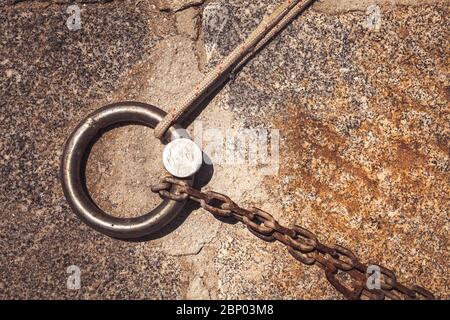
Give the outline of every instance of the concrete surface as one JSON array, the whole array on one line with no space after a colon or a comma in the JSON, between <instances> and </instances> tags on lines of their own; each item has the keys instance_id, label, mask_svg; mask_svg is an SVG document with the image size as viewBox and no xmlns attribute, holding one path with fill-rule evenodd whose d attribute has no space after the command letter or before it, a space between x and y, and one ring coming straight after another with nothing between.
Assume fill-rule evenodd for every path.
<instances>
[{"instance_id":1,"label":"concrete surface","mask_svg":"<svg viewBox=\"0 0 450 320\"><path fill-rule=\"evenodd\" d=\"M1 122L0 149L0 198L2 218L0 224L0 298L133 298L156 299L182 298L341 299L318 268L299 265L281 245L260 242L240 224L224 224L191 204L173 224L146 242L123 242L98 234L79 221L71 211L62 194L58 174L60 157L65 139L85 115L106 103L130 99L150 102L166 110L193 88L207 71L239 42L278 1L128 1L81 3L82 30L72 31L66 27L67 5L62 1L7 1L0 5L0 93ZM259 206L285 223L296 222L317 233L326 244L338 243L352 248L363 261L377 262L395 270L402 283L424 285L441 298L450 298L448 275L449 157L448 1L378 1L380 16L372 17L371 1L318 1L261 52L212 101L198 116L203 128L239 129L246 127L279 128L281 163L279 175L264 176L257 166L215 164L204 168L197 184L230 195L237 203ZM126 126L107 132L93 148L87 167L88 189L101 207L116 215L137 216L152 207L160 200L148 190L162 173L161 147L153 137L151 129L139 126ZM68 290L66 268L76 264L81 270L81 290ZM189 125L191 134L198 123Z\"/></svg>"}]
</instances>

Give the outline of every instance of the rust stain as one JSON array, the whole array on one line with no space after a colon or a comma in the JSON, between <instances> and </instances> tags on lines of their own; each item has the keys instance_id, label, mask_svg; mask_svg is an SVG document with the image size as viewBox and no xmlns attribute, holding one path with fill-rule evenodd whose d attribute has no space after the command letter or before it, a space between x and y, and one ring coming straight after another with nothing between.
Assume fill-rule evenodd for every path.
<instances>
[{"instance_id":1,"label":"rust stain","mask_svg":"<svg viewBox=\"0 0 450 320\"><path fill-rule=\"evenodd\" d=\"M288 121L275 121L275 126L281 128L287 149L282 150L284 159L280 174L294 176L291 182L286 189L292 192L299 188L312 191L327 201L336 201L350 212L355 213L361 209L362 205L357 199L349 194L359 194L364 190L369 190L371 198L379 197L378 182L370 177L371 173L343 158L338 152L347 146L346 139L330 127L312 118L292 105L288 107L289 117ZM320 175L311 171L311 163L317 161L326 165L331 165L329 169L323 172L323 176L328 178L329 183L325 183L319 180ZM348 173L353 179L341 190L337 191L332 188L333 181ZM313 208L319 212L324 211L316 204L312 204ZM309 159L304 157L310 153ZM294 164L297 168L293 169Z\"/></svg>"},{"instance_id":2,"label":"rust stain","mask_svg":"<svg viewBox=\"0 0 450 320\"><path fill-rule=\"evenodd\" d=\"M286 205L286 214L306 222L304 226L317 233L324 242L337 242L345 238L346 244L355 250L362 260L378 261L394 269L408 270L410 276L415 273L431 275L421 283L442 290L444 295L448 295L445 279L438 279L439 268L446 269L448 254L445 253L448 236L445 227L448 223L449 165L449 102L450 92L448 84L436 75L449 72L444 56L448 55L448 47L438 49L428 45L419 34L423 28L395 28L390 38L378 35L360 39L363 45L355 44L356 49L354 64L368 80L367 85L373 94L367 97L367 107L374 116L363 120L349 135L342 134L338 129L337 123L354 111L349 104L350 98L357 94L344 79L338 79L331 95L322 97L319 103L333 106L333 110L316 112L305 108L317 104L313 97L290 101L282 114L272 115L271 124L282 132L281 154L282 158L279 177L267 177L266 182L270 187L283 185L282 192L291 196L294 204ZM403 51L391 49L396 35L405 41L412 41L424 51ZM417 252L428 254L428 258L437 261L438 269L431 262L425 267L422 258L417 256ZM307 88L314 85L302 79L298 85ZM300 215L298 208L311 208ZM294 268L292 272L297 272L301 277L301 268ZM398 77L398 82L392 80L391 73ZM373 137L376 142L371 144L368 136ZM368 147L362 145L359 141L368 142ZM342 212L335 208L346 208ZM405 19L400 14L397 19Z\"/></svg>"}]
</instances>

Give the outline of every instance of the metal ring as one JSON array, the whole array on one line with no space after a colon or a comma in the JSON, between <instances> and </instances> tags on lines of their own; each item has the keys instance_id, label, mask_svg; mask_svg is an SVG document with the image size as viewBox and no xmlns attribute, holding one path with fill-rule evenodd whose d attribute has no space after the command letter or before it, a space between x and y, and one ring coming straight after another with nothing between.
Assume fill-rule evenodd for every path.
<instances>
[{"instance_id":1,"label":"metal ring","mask_svg":"<svg viewBox=\"0 0 450 320\"><path fill-rule=\"evenodd\" d=\"M142 124L154 128L164 117L166 113L157 107L152 105L136 102L123 102L109 105L99 109L88 116L78 125L66 143L62 157L61 171L62 185L65 196L72 209L83 222L100 232L112 237L123 239L130 239L141 238L157 231L172 221L183 207L186 201L163 200L161 204L150 212L139 217L127 218L120 218L112 216L100 209L90 197L82 177L82 165L90 146L101 131L116 124L132 122ZM180 138L189 138L188 134L180 126L174 125L167 132L164 138L167 142ZM184 180L192 186L194 175Z\"/></svg>"}]
</instances>

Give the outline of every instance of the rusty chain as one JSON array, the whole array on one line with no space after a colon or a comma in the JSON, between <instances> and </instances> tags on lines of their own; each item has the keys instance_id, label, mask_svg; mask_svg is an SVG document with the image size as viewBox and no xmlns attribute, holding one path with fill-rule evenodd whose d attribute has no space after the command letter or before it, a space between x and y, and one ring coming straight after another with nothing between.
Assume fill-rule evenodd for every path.
<instances>
[{"instance_id":1,"label":"rusty chain","mask_svg":"<svg viewBox=\"0 0 450 320\"><path fill-rule=\"evenodd\" d=\"M226 195L211 191L202 192L188 185L185 181L172 177L165 177L161 183L152 187L152 191L159 194L162 198L178 201L190 199L198 203L201 207L219 218L232 218L244 223L250 232L262 239L269 242L278 241L286 245L289 253L297 260L306 265L316 265L323 269L327 280L341 293L348 299L357 300L361 299L378 300L383 300L387 298L393 300L408 299L435 299L434 295L423 287L416 285L408 287L398 282L394 272L379 265L381 276L379 289L369 289L367 285L368 275L368 265L362 264L351 250L339 245L328 246L320 242L317 236L310 231L298 225L294 225L288 228L278 223L272 215L257 208L246 209L239 206ZM350 281L352 285L348 286Z\"/></svg>"}]
</instances>

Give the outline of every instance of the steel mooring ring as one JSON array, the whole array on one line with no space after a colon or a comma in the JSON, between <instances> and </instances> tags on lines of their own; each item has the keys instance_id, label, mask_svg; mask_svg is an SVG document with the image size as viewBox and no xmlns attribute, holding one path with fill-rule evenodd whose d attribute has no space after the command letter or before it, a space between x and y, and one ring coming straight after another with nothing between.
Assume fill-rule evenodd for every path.
<instances>
[{"instance_id":1,"label":"steel mooring ring","mask_svg":"<svg viewBox=\"0 0 450 320\"><path fill-rule=\"evenodd\" d=\"M100 232L115 238L126 239L132 239L144 237L159 230L173 220L183 207L186 201L163 200L161 204L150 212L139 217L127 218L119 218L108 214L98 207L89 195L83 176L82 167L91 146L100 133L114 125L126 123L138 123L154 128L167 114L156 106L137 102L122 102L105 106L97 110L85 118L76 128L66 143L62 157L61 171L62 185L65 196L72 209L83 222ZM174 125L167 132L164 138L167 142L180 138L189 138L188 134L180 126ZM191 185L194 179L194 175L184 180Z\"/></svg>"}]
</instances>

